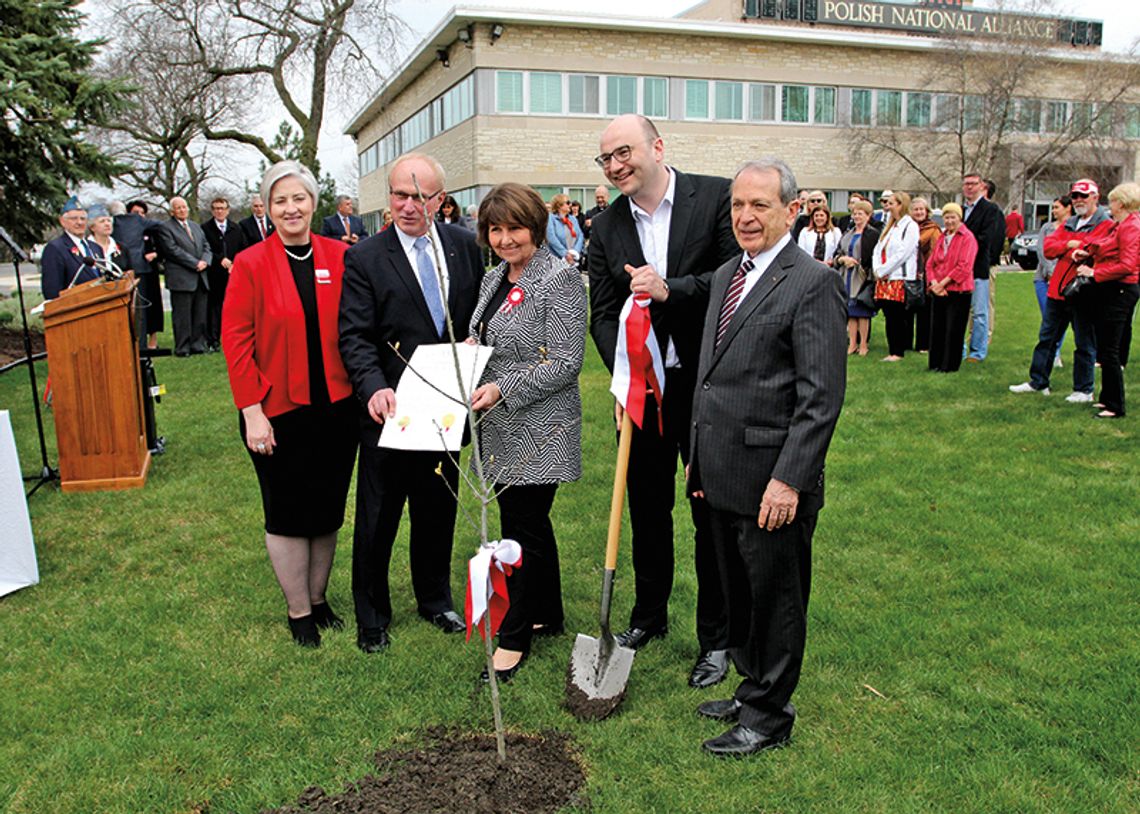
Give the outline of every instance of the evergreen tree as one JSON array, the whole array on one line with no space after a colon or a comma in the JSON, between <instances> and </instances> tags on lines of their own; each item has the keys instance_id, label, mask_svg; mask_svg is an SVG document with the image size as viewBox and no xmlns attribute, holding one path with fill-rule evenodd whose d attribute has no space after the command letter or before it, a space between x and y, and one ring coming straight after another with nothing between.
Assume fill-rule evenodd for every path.
<instances>
[{"instance_id":1,"label":"evergreen tree","mask_svg":"<svg viewBox=\"0 0 1140 814\"><path fill-rule=\"evenodd\" d=\"M117 80L98 80L89 73L101 40L80 40L77 34L83 17L76 8L82 0L0 0L0 98L4 113L0 136L0 222L21 245L28 246L43 239L45 230L56 223L56 214L75 184L87 180L109 183L118 166L84 138L88 129L124 107L126 86Z\"/></svg>"}]
</instances>

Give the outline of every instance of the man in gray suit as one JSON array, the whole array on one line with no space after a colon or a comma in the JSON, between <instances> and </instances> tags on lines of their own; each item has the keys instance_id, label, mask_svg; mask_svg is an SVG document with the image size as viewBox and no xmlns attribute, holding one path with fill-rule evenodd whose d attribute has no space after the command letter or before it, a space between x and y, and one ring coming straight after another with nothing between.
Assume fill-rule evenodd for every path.
<instances>
[{"instance_id":1,"label":"man in gray suit","mask_svg":"<svg viewBox=\"0 0 1140 814\"><path fill-rule=\"evenodd\" d=\"M823 500L824 460L843 402L846 376L845 344L846 297L841 277L800 250L789 236L798 210L795 178L788 166L775 158L746 163L734 178L731 203L733 232L744 253L721 266L713 277L700 352L693 407L692 447L689 489L708 504L712 539L728 608L730 653L743 679L732 699L700 704L699 715L736 724L729 731L704 743L704 750L716 755L746 755L784 744L789 739L796 714L790 700L799 678L805 641L812 536Z\"/></svg>"},{"instance_id":2,"label":"man in gray suit","mask_svg":"<svg viewBox=\"0 0 1140 814\"><path fill-rule=\"evenodd\" d=\"M170 200L171 219L164 223L158 235L166 270L166 287L170 291L176 356L182 357L206 352L207 307L209 286L206 273L213 257L202 228L188 218L189 208L184 198L176 197Z\"/></svg>"}]
</instances>

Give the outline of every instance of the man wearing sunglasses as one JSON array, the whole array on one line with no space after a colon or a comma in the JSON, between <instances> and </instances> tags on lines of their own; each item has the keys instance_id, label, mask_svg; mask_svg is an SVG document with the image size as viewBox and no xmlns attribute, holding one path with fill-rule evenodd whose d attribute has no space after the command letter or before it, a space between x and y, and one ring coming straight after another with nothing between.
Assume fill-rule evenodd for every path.
<instances>
[{"instance_id":1,"label":"man wearing sunglasses","mask_svg":"<svg viewBox=\"0 0 1140 814\"><path fill-rule=\"evenodd\" d=\"M643 429L634 428L627 483L632 533L632 555L635 577L635 601L628 629L617 637L622 645L636 649L667 632L667 607L674 579L673 511L678 457L688 462L693 391L711 276L719 266L739 253L731 227L729 179L683 173L665 164L665 145L654 124L645 117L629 114L614 119L603 132L596 161L608 181L623 194L592 220L588 259L592 319L591 334L608 369L613 370L620 312L631 292L651 297L650 314L666 370L662 405L648 394ZM700 654L688 680L694 688L717 684L727 675L727 618L709 531L707 507L701 502L689 501L696 532L697 626ZM658 429L658 410L664 432Z\"/></svg>"},{"instance_id":2,"label":"man wearing sunglasses","mask_svg":"<svg viewBox=\"0 0 1140 814\"><path fill-rule=\"evenodd\" d=\"M458 453L396 450L377 447L382 424L396 415L395 388L417 346L448 341L444 302L458 338L466 336L482 277L481 257L472 232L460 226L437 222L435 216L445 196L445 173L435 157L410 152L396 161L389 174L389 202L395 226L357 243L346 254L339 322L341 357L363 408L360 417L361 434L354 533L352 580L359 648L366 653L380 652L390 644L387 630L393 616L388 583L389 559L406 502L410 516L409 557L418 615L446 633L460 633L466 627L454 610L450 586L450 560L457 507Z\"/></svg>"}]
</instances>

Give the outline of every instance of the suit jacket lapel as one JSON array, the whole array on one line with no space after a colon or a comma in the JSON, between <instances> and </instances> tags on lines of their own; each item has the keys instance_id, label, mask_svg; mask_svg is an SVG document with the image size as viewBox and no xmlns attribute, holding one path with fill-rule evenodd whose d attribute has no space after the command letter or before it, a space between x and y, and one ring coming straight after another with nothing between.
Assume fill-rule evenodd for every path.
<instances>
[{"instance_id":1,"label":"suit jacket lapel","mask_svg":"<svg viewBox=\"0 0 1140 814\"><path fill-rule=\"evenodd\" d=\"M795 243L789 242L772 261L760 278L740 304L729 323L725 336L714 353L710 365L710 369L717 363L740 330L742 326L787 276L786 269L794 265L798 248ZM723 302L723 292L718 302Z\"/></svg>"},{"instance_id":2,"label":"suit jacket lapel","mask_svg":"<svg viewBox=\"0 0 1140 814\"><path fill-rule=\"evenodd\" d=\"M685 239L695 206L695 189L687 176L674 170L676 177L673 206L670 222L669 240L667 250L667 276L675 276L680 266L680 261L685 245Z\"/></svg>"},{"instance_id":3,"label":"suit jacket lapel","mask_svg":"<svg viewBox=\"0 0 1140 814\"><path fill-rule=\"evenodd\" d=\"M633 266L638 267L646 263L641 247L635 222L630 207L630 200L623 196L612 208L614 209L615 227L614 231L620 245L618 256L626 258L626 262Z\"/></svg>"},{"instance_id":4,"label":"suit jacket lapel","mask_svg":"<svg viewBox=\"0 0 1140 814\"><path fill-rule=\"evenodd\" d=\"M413 269L407 258L395 227L390 230L389 247L389 260L397 275L408 290L409 295L424 319L434 333L434 324L419 282L417 270Z\"/></svg>"}]
</instances>

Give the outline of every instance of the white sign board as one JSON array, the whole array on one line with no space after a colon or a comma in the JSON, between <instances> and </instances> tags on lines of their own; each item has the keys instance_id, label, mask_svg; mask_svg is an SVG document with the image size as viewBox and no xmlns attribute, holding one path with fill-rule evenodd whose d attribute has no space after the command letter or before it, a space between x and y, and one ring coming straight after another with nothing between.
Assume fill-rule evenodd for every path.
<instances>
[{"instance_id":1,"label":"white sign board","mask_svg":"<svg viewBox=\"0 0 1140 814\"><path fill-rule=\"evenodd\" d=\"M0 596L4 595L39 582L39 578L31 527L16 446L8 411L0 411Z\"/></svg>"},{"instance_id":2,"label":"white sign board","mask_svg":"<svg viewBox=\"0 0 1140 814\"><path fill-rule=\"evenodd\" d=\"M419 345L409 361L408 368L401 377L396 392L396 411L394 417L386 419L379 441L379 447L420 451L460 451L468 411L462 399L453 350L450 344ZM455 346L463 379L463 390L469 398L492 353L491 347L460 343Z\"/></svg>"}]
</instances>

